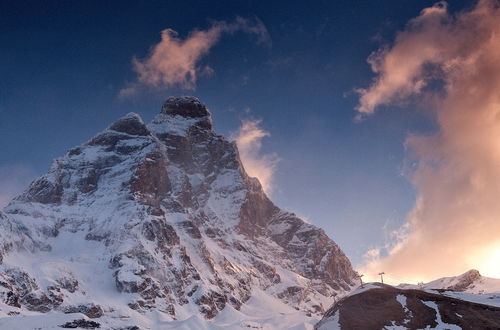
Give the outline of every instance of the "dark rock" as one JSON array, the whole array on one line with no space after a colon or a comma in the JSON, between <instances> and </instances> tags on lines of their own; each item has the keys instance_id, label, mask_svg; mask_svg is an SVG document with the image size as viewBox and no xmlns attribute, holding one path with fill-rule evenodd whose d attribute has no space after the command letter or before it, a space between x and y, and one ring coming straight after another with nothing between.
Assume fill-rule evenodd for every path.
<instances>
[{"instance_id":1,"label":"dark rock","mask_svg":"<svg viewBox=\"0 0 500 330\"><path fill-rule=\"evenodd\" d=\"M80 147L76 147L71 149L68 151L68 156L75 156L81 154L82 150Z\"/></svg>"},{"instance_id":2,"label":"dark rock","mask_svg":"<svg viewBox=\"0 0 500 330\"><path fill-rule=\"evenodd\" d=\"M57 204L61 202L61 198L63 193L63 189L62 185L58 182L54 182L50 181L46 176L42 176L31 183L27 191L23 197L31 202L36 202L44 204L51 204L49 203Z\"/></svg>"},{"instance_id":3,"label":"dark rock","mask_svg":"<svg viewBox=\"0 0 500 330\"><path fill-rule=\"evenodd\" d=\"M131 136L114 131L107 131L105 132L100 134L91 139L88 143L88 145L94 146L95 145L108 147L108 150L111 151L120 140L128 140L133 138Z\"/></svg>"},{"instance_id":4,"label":"dark rock","mask_svg":"<svg viewBox=\"0 0 500 330\"><path fill-rule=\"evenodd\" d=\"M55 303L54 301L49 298L46 294L42 293L30 293L21 297L21 304L25 306L28 310L40 312L44 313L48 312L61 303L59 302Z\"/></svg>"},{"instance_id":5,"label":"dark rock","mask_svg":"<svg viewBox=\"0 0 500 330\"><path fill-rule=\"evenodd\" d=\"M267 197L263 191L258 181L249 180L249 184L250 188L246 199L240 210L239 232L250 238L253 238L257 236L262 236L266 233L269 222L274 213L279 212L279 210Z\"/></svg>"},{"instance_id":6,"label":"dark rock","mask_svg":"<svg viewBox=\"0 0 500 330\"><path fill-rule=\"evenodd\" d=\"M151 134L147 128L140 117L136 113L131 113L126 116L120 119L111 125L108 129L128 134L133 135L145 136Z\"/></svg>"},{"instance_id":7,"label":"dark rock","mask_svg":"<svg viewBox=\"0 0 500 330\"><path fill-rule=\"evenodd\" d=\"M89 193L96 190L100 174L98 170L97 170L93 168L86 173L86 175L79 180L80 191L84 193Z\"/></svg>"},{"instance_id":8,"label":"dark rock","mask_svg":"<svg viewBox=\"0 0 500 330\"><path fill-rule=\"evenodd\" d=\"M48 286L47 289L49 297L52 302L52 307L50 308L54 308L62 304L64 300L64 295L63 295L59 286Z\"/></svg>"},{"instance_id":9,"label":"dark rock","mask_svg":"<svg viewBox=\"0 0 500 330\"><path fill-rule=\"evenodd\" d=\"M21 306L19 302L19 296L18 296L12 291L8 291L6 296L4 300L7 305L20 308Z\"/></svg>"},{"instance_id":10,"label":"dark rock","mask_svg":"<svg viewBox=\"0 0 500 330\"><path fill-rule=\"evenodd\" d=\"M160 202L170 190L171 186L166 169L166 161L163 155L159 152L154 152L149 154L148 154L136 171L131 186L131 191L137 195L139 199L143 204L158 207L160 206Z\"/></svg>"},{"instance_id":11,"label":"dark rock","mask_svg":"<svg viewBox=\"0 0 500 330\"><path fill-rule=\"evenodd\" d=\"M90 304L81 305L75 306L68 306L63 309L63 312L66 314L77 313L81 313L85 315L90 318L98 318L104 315L102 308L98 305L92 303Z\"/></svg>"},{"instance_id":12,"label":"dark rock","mask_svg":"<svg viewBox=\"0 0 500 330\"><path fill-rule=\"evenodd\" d=\"M204 294L197 302L200 306L200 312L204 314L207 319L210 319L216 316L225 306L228 300L226 296L215 291L211 291L207 294Z\"/></svg>"},{"instance_id":13,"label":"dark rock","mask_svg":"<svg viewBox=\"0 0 500 330\"><path fill-rule=\"evenodd\" d=\"M180 239L175 230L170 224L168 224L163 220L152 220L143 224L143 229L142 231L146 239L152 241L156 239L159 247L164 247L169 246L176 245L180 243Z\"/></svg>"},{"instance_id":14,"label":"dark rock","mask_svg":"<svg viewBox=\"0 0 500 330\"><path fill-rule=\"evenodd\" d=\"M202 237L201 233L197 226L191 221L185 221L180 223L179 222L179 226L183 228L192 238L197 239L201 239Z\"/></svg>"},{"instance_id":15,"label":"dark rock","mask_svg":"<svg viewBox=\"0 0 500 330\"><path fill-rule=\"evenodd\" d=\"M93 233L88 233L85 237L86 240L93 241L101 241L105 240L109 238L110 234L109 232L106 232L97 234Z\"/></svg>"},{"instance_id":16,"label":"dark rock","mask_svg":"<svg viewBox=\"0 0 500 330\"><path fill-rule=\"evenodd\" d=\"M280 283L281 279L275 268L271 266L264 262L254 258L253 262L254 266L259 270L259 272L263 274L265 278L269 280L270 283L275 284Z\"/></svg>"},{"instance_id":17,"label":"dark rock","mask_svg":"<svg viewBox=\"0 0 500 330\"><path fill-rule=\"evenodd\" d=\"M208 110L197 98L188 96L183 96L179 97L169 97L165 102L160 113L172 115L177 115L185 117L198 118L207 116L211 116Z\"/></svg>"},{"instance_id":18,"label":"dark rock","mask_svg":"<svg viewBox=\"0 0 500 330\"><path fill-rule=\"evenodd\" d=\"M70 322L66 322L65 324L61 325L59 325L59 327L64 328L78 328L91 329L100 328L100 324L98 322L82 319L78 319Z\"/></svg>"}]
</instances>

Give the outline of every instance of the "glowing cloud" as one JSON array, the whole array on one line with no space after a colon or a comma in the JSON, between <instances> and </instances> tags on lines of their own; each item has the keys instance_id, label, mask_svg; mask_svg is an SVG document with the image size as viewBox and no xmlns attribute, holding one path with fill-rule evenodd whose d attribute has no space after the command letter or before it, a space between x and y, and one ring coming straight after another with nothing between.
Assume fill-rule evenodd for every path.
<instances>
[{"instance_id":1,"label":"glowing cloud","mask_svg":"<svg viewBox=\"0 0 500 330\"><path fill-rule=\"evenodd\" d=\"M178 33L171 29L166 29L161 32L161 41L152 47L149 55L144 59L132 58L133 70L137 73L137 82L120 91L120 97L125 97L135 94L140 88L149 87L157 88L172 87L179 87L185 89L195 89L197 80L200 75L209 75L213 73L213 69L207 66L200 66L199 63L202 58L207 55L223 34L231 34L240 31L257 36L257 43L270 44L270 38L267 30L263 23L257 18L250 20L239 17L232 23L217 20L208 30L192 30L185 39L179 38Z\"/></svg>"},{"instance_id":2,"label":"glowing cloud","mask_svg":"<svg viewBox=\"0 0 500 330\"><path fill-rule=\"evenodd\" d=\"M270 136L270 134L259 126L261 124L261 120L243 120L240 128L231 134L230 139L235 141L237 145L241 159L245 169L249 176L257 178L261 184L266 193L270 193L272 189L272 180L275 169L278 162L278 157L274 154L262 155L260 151L262 145L261 140L265 137Z\"/></svg>"},{"instance_id":3,"label":"glowing cloud","mask_svg":"<svg viewBox=\"0 0 500 330\"><path fill-rule=\"evenodd\" d=\"M358 112L364 115L374 113L378 106L413 101L432 100L439 129L431 136L410 136L407 140L408 149L418 158L418 166L411 178L419 193L415 206L409 214L402 238L386 249L386 256L371 258L364 267L365 274L371 276L383 270L392 281L415 281L428 280L441 276L458 274L474 267L486 275L500 277L500 201L500 2L492 0L480 0L473 9L453 15L448 13L446 3L442 2L423 10L418 17L410 21L406 29L398 34L393 45L370 56L369 61L377 77L368 89L358 90L361 94Z\"/></svg>"}]
</instances>

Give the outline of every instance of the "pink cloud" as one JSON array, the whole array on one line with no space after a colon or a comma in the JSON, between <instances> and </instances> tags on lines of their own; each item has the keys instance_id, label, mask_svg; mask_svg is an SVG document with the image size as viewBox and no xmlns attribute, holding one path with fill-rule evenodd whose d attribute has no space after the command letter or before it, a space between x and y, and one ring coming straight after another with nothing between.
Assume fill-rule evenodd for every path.
<instances>
[{"instance_id":1,"label":"pink cloud","mask_svg":"<svg viewBox=\"0 0 500 330\"><path fill-rule=\"evenodd\" d=\"M408 215L404 235L386 248L387 254L367 262L363 267L368 276L384 270L393 281L414 281L429 280L439 276L458 274L475 267L487 275L500 277L500 206L499 200L500 192L500 9L496 0L480 0L473 9L453 15L448 13L446 3L442 2L423 10L418 17L410 21L405 30L398 34L392 46L373 54L370 58L372 69L377 75L371 86L360 91L361 96L357 111L363 115L375 113L378 106L411 101L423 101L432 93L435 119L439 127L435 133L428 136L408 136L407 149L418 158L418 167L410 178L418 191L418 197L414 208ZM444 89L438 94L425 87L434 81L441 81Z\"/></svg>"},{"instance_id":2,"label":"pink cloud","mask_svg":"<svg viewBox=\"0 0 500 330\"><path fill-rule=\"evenodd\" d=\"M180 38L177 32L171 29L166 29L161 32L161 41L153 46L148 56L144 59L132 58L133 68L137 75L137 81L120 91L120 97L125 97L133 95L141 88L159 88L178 87L189 90L194 90L199 76L210 75L215 71L208 66L200 66L200 60L207 55L223 34L233 34L239 31L256 36L258 44L270 44L270 39L267 29L259 19L247 19L238 17L231 23L220 21L214 22L208 30L192 30L185 39Z\"/></svg>"}]
</instances>

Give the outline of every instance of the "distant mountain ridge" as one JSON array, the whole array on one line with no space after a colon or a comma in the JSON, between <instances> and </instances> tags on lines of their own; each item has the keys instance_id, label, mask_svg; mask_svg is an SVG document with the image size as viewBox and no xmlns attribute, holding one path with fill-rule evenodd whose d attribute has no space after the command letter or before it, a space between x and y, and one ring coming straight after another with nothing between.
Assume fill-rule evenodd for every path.
<instances>
[{"instance_id":1,"label":"distant mountain ridge","mask_svg":"<svg viewBox=\"0 0 500 330\"><path fill-rule=\"evenodd\" d=\"M258 292L262 299L274 299L307 315L321 315L332 303L335 296L344 294L357 284L356 275L348 259L336 244L322 230L275 206L265 194L258 180L247 175L240 160L236 145L214 132L210 111L195 97L173 97L166 100L160 112L147 126L137 114L128 114L85 143L68 151L66 155L55 160L48 172L35 180L22 195L15 198L0 214L0 256L0 313L4 320L22 315L49 322L60 322L55 316L93 318L105 328L122 329L129 327L154 328L172 321L197 317L210 320L229 307L237 311Z\"/></svg>"},{"instance_id":2,"label":"distant mountain ridge","mask_svg":"<svg viewBox=\"0 0 500 330\"><path fill-rule=\"evenodd\" d=\"M478 270L472 269L458 276L448 277L441 278L430 282L419 285L405 284L398 285L402 288L417 288L429 290L441 290L472 293L477 294L500 292L500 279L486 277L481 275Z\"/></svg>"}]
</instances>

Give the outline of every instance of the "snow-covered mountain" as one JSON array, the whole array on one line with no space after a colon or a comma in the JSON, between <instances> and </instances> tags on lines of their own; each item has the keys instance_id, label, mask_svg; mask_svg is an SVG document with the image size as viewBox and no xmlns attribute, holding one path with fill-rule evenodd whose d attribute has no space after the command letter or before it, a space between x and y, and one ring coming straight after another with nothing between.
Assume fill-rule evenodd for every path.
<instances>
[{"instance_id":1,"label":"snow-covered mountain","mask_svg":"<svg viewBox=\"0 0 500 330\"><path fill-rule=\"evenodd\" d=\"M268 199L257 179L248 177L239 158L236 145L214 132L209 110L194 97L174 97L167 100L154 120L146 126L137 114L128 114L87 142L68 151L66 155L54 161L48 173L36 179L23 194L15 198L0 214L1 265L0 270L0 329L15 324L35 324L42 329L51 328L59 322L91 318L106 329L167 328L172 324L186 328L198 328L215 320L234 329L243 315L255 318L261 312L267 318L300 313L300 317L320 315L332 304L334 297L343 295L356 284L355 274L348 259L336 244L320 229L277 207Z\"/></svg>"}]
</instances>

